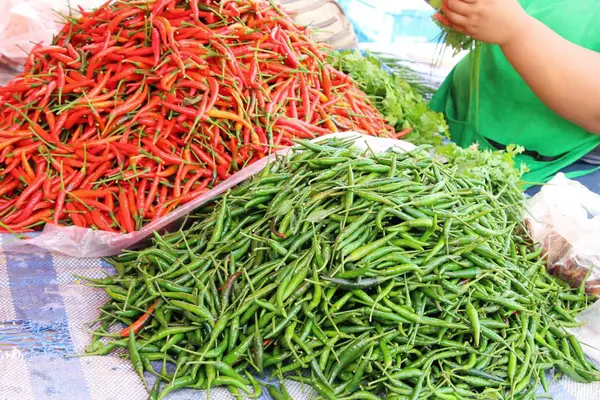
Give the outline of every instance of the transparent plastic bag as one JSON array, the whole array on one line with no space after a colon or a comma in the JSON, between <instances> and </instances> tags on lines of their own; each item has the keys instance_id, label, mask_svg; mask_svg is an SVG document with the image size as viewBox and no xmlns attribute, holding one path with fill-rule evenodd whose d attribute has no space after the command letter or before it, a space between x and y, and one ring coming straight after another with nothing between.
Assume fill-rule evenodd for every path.
<instances>
[{"instance_id":1,"label":"transparent plastic bag","mask_svg":"<svg viewBox=\"0 0 600 400\"><path fill-rule=\"evenodd\" d=\"M0 86L4 86L5 85L13 79L15 78L18 73L16 70L11 69L7 66L1 64L1 60L0 62Z\"/></svg>"},{"instance_id":2,"label":"transparent plastic bag","mask_svg":"<svg viewBox=\"0 0 600 400\"><path fill-rule=\"evenodd\" d=\"M565 281L573 287L579 287L585 280L585 289L588 294L600 297L600 243L600 195L591 192L584 186L578 182L570 180L561 173L556 176L546 185L528 203L528 214L525 220L533 240L543 246L549 272L555 276Z\"/></svg>"},{"instance_id":3,"label":"transparent plastic bag","mask_svg":"<svg viewBox=\"0 0 600 400\"><path fill-rule=\"evenodd\" d=\"M264 169L267 164L279 156L283 156L291 150L286 148L260 160L239 171L215 187L165 216L150 223L137 232L124 234L100 231L73 226L68 227L51 224L47 224L39 235L29 239L14 239L3 244L3 252L26 252L53 251L75 257L101 257L119 254L122 250L141 244L155 232L177 228L178 223L188 214L233 187L251 178ZM377 152L382 152L393 147L406 151L413 149L414 145L400 140L367 136L354 132L345 132L322 136L313 140L317 141L332 138L357 138L355 144L356 148L369 148Z\"/></svg>"},{"instance_id":4,"label":"transparent plastic bag","mask_svg":"<svg viewBox=\"0 0 600 400\"><path fill-rule=\"evenodd\" d=\"M68 15L71 9L82 8L88 10L95 8L106 2L106 0L78 0L74 1L64 0L0 0L0 48L0 60L12 66L20 65L24 62L27 53L32 49L34 45L41 42L48 44L52 41L53 36L58 33L63 24L59 13Z\"/></svg>"},{"instance_id":5,"label":"transparent plastic bag","mask_svg":"<svg viewBox=\"0 0 600 400\"><path fill-rule=\"evenodd\" d=\"M580 313L576 318L583 325L580 327L568 330L581 342L583 351L593 360L600 365L600 302L596 302L585 310Z\"/></svg>"}]
</instances>

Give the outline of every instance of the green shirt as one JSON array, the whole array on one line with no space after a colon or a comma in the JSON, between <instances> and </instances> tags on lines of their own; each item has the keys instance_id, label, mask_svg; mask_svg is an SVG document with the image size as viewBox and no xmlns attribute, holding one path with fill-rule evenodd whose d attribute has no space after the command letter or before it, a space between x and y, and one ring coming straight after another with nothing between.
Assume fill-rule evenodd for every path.
<instances>
[{"instance_id":1,"label":"green shirt","mask_svg":"<svg viewBox=\"0 0 600 400\"><path fill-rule=\"evenodd\" d=\"M545 182L563 168L575 162L600 144L600 136L589 133L559 116L542 103L508 62L499 47L494 45L482 45L481 52L479 95L478 102L474 99L471 82L472 54L463 59L452 72L429 104L432 109L444 113L449 124L452 140L464 148L476 142L483 149L494 149L499 145L519 144L530 152L518 156L517 163L524 162L530 170L524 179L532 184ZM528 13L571 42L595 51L600 51L600 2L596 0L521 0L520 2Z\"/></svg>"}]
</instances>

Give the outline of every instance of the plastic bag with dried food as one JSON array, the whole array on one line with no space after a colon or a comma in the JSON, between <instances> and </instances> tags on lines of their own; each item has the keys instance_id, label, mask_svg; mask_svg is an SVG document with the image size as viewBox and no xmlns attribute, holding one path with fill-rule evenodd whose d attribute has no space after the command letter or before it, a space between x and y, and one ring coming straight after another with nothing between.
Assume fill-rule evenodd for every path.
<instances>
[{"instance_id":1,"label":"plastic bag with dried food","mask_svg":"<svg viewBox=\"0 0 600 400\"><path fill-rule=\"evenodd\" d=\"M123 249L141 245L156 232L161 232L177 227L186 215L237 185L251 178L262 171L273 160L288 153L291 148L286 148L263 158L239 171L213 188L166 215L153 221L138 231L125 234L95 230L73 226L60 226L52 224L47 224L39 235L25 240L20 240L18 236L3 241L3 252L23 252L27 253L53 251L75 257L100 257L120 254ZM323 136L312 140L317 141L333 138L343 139L354 138L356 147L381 152L394 148L409 152L416 147L412 144L401 140L369 136L354 132L341 132Z\"/></svg>"},{"instance_id":2,"label":"plastic bag with dried food","mask_svg":"<svg viewBox=\"0 0 600 400\"><path fill-rule=\"evenodd\" d=\"M543 246L545 253L549 272L568 283L573 287L579 287L584 281L586 293L600 297L600 223L600 196L590 191L584 186L578 182L570 180L560 173L542 188L540 192L529 201L526 222L532 238Z\"/></svg>"}]
</instances>

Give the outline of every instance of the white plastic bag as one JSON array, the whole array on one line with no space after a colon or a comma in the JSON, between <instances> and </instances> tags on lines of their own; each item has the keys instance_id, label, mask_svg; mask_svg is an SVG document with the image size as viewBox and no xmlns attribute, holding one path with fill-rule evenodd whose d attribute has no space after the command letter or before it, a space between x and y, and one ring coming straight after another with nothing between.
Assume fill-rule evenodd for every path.
<instances>
[{"instance_id":1,"label":"white plastic bag","mask_svg":"<svg viewBox=\"0 0 600 400\"><path fill-rule=\"evenodd\" d=\"M24 240L15 239L3 245L3 251L21 252L48 251L53 251L76 257L102 257L120 254L123 249L131 247L142 242L154 232L172 228L186 215L233 187L249 179L264 169L267 164L278 156L286 155L290 150L288 147L258 161L236 173L212 189L186 204L163 217L150 223L137 232L124 234L100 231L73 226L65 227L52 224L47 224L39 235L33 238ZM382 152L394 147L407 152L415 147L411 144L397 139L372 137L354 132L345 132L326 135L313 140L317 141L332 138L358 138L355 143L356 148L366 149L367 147L376 152Z\"/></svg>"},{"instance_id":2,"label":"white plastic bag","mask_svg":"<svg viewBox=\"0 0 600 400\"><path fill-rule=\"evenodd\" d=\"M581 342L583 351L592 359L598 363L600 363L600 302L596 302L578 315L576 319L583 324L581 327L574 329L570 329L570 332Z\"/></svg>"},{"instance_id":3,"label":"white plastic bag","mask_svg":"<svg viewBox=\"0 0 600 400\"><path fill-rule=\"evenodd\" d=\"M18 73L16 70L11 69L6 66L0 64L0 86L4 86L5 85L13 79L15 78Z\"/></svg>"},{"instance_id":4,"label":"white plastic bag","mask_svg":"<svg viewBox=\"0 0 600 400\"><path fill-rule=\"evenodd\" d=\"M555 177L536 195L529 201L526 222L533 240L543 246L547 261L547 265L549 272L568 283L573 287L578 287L585 280L586 293L600 297L600 235L600 195L594 194L578 182L567 179L562 173Z\"/></svg>"},{"instance_id":5,"label":"white plastic bag","mask_svg":"<svg viewBox=\"0 0 600 400\"><path fill-rule=\"evenodd\" d=\"M68 15L71 9L76 10L79 5L84 9L90 10L106 2L105 0L77 0L73 1L65 0L0 0L0 49L0 59L12 65L21 65L24 61L28 52L32 49L34 45L41 42L49 44L54 36L64 24L61 20L59 13Z\"/></svg>"}]
</instances>

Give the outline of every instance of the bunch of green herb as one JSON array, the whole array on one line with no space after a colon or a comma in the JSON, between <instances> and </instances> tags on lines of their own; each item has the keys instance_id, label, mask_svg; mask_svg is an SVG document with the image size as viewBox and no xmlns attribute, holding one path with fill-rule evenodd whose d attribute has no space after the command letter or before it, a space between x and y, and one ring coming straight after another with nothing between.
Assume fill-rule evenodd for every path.
<instances>
[{"instance_id":1,"label":"bunch of green herb","mask_svg":"<svg viewBox=\"0 0 600 400\"><path fill-rule=\"evenodd\" d=\"M400 57L394 54L374 51L370 51L369 55L377 59L388 68L388 71L399 77L411 86L411 88L424 98L425 100L429 100L435 93L438 86L434 83L422 73L417 71L413 61L409 59Z\"/></svg>"},{"instance_id":2,"label":"bunch of green herb","mask_svg":"<svg viewBox=\"0 0 600 400\"><path fill-rule=\"evenodd\" d=\"M522 190L522 176L529 171L525 164L517 165L514 158L524 150L521 146L509 145L506 149L502 151L480 150L477 145L466 148L462 148L453 143L447 143L436 147L434 150L437 155L446 159L449 163L459 166L460 170L466 175L474 179L488 182L492 185L494 190L500 190L505 187L512 189Z\"/></svg>"},{"instance_id":3,"label":"bunch of green herb","mask_svg":"<svg viewBox=\"0 0 600 400\"><path fill-rule=\"evenodd\" d=\"M462 51L471 51L470 64L471 62L471 84L470 103L475 105L475 120L477 118L479 107L480 74L482 51L482 43L463 33L457 31L441 23L438 19L434 17L434 22L443 30L439 38L439 42L452 49L455 56ZM442 8L443 0L428 0L429 4L442 15L444 14ZM469 121L473 118L469 113ZM473 109L469 106L469 110Z\"/></svg>"},{"instance_id":4,"label":"bunch of green herb","mask_svg":"<svg viewBox=\"0 0 600 400\"><path fill-rule=\"evenodd\" d=\"M414 86L421 84L409 70L399 68L391 73L385 70L379 58L368 54L363 56L360 52L335 52L330 57L330 61L339 68L350 75L365 93L371 97L375 106L387 119L390 124L399 132L410 127L414 130L403 139L416 144L430 144L435 146L434 150L437 155L457 164L469 175L482 181L492 182L498 188L504 185L521 188L523 175L528 171L525 165L515 165L515 156L523 151L522 147L512 145L503 151L480 150L475 146L464 149L453 143L443 142L443 138L448 136L448 128L442 115L429 110L423 97L415 91ZM410 84L405 78L413 77Z\"/></svg>"},{"instance_id":5,"label":"bunch of green herb","mask_svg":"<svg viewBox=\"0 0 600 400\"><path fill-rule=\"evenodd\" d=\"M364 55L356 51L331 53L329 61L337 68L350 75L358 85L372 100L374 105L386 118L389 124L393 126L397 132L411 131L403 139L416 144L425 144L438 145L442 143L444 136L448 138L448 128L443 115L430 110L427 106L425 99L407 82L398 74L393 71L391 73L385 70L381 61L375 57L368 54Z\"/></svg>"},{"instance_id":6,"label":"bunch of green herb","mask_svg":"<svg viewBox=\"0 0 600 400\"><path fill-rule=\"evenodd\" d=\"M442 34L439 40L449 47L453 49L456 54L464 50L470 50L474 48L477 43L472 38L464 34L444 25L434 18L435 23L442 29ZM430 0L429 4L435 9L443 15L442 6L442 0Z\"/></svg>"}]
</instances>

